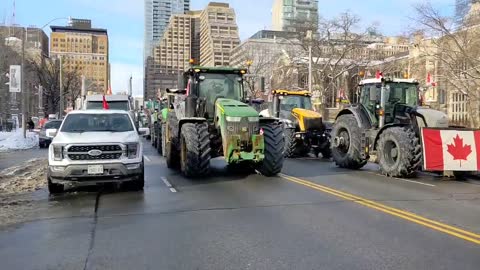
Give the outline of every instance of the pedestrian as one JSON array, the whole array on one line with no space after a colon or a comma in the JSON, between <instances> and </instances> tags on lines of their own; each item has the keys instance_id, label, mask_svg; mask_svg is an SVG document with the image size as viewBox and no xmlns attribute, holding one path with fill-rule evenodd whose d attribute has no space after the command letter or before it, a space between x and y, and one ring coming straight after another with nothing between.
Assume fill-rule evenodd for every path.
<instances>
[{"instance_id":1,"label":"pedestrian","mask_svg":"<svg viewBox=\"0 0 480 270\"><path fill-rule=\"evenodd\" d=\"M46 114L43 116L45 117L39 120L39 128L42 128L48 120L48 114Z\"/></svg>"},{"instance_id":2,"label":"pedestrian","mask_svg":"<svg viewBox=\"0 0 480 270\"><path fill-rule=\"evenodd\" d=\"M30 118L27 124L28 124L28 127L29 131L33 131L33 130L35 127L35 125L32 118L30 116Z\"/></svg>"}]
</instances>

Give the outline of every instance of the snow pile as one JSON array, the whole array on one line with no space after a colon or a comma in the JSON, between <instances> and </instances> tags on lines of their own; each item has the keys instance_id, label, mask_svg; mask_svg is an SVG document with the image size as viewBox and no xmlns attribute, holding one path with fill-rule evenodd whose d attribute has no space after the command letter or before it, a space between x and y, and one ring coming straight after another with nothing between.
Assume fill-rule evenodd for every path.
<instances>
[{"instance_id":1,"label":"snow pile","mask_svg":"<svg viewBox=\"0 0 480 270\"><path fill-rule=\"evenodd\" d=\"M23 150L33 148L38 145L38 134L31 132L27 132L27 138L23 137L23 130L18 130L13 132L0 132L0 152L4 152L12 150Z\"/></svg>"}]
</instances>

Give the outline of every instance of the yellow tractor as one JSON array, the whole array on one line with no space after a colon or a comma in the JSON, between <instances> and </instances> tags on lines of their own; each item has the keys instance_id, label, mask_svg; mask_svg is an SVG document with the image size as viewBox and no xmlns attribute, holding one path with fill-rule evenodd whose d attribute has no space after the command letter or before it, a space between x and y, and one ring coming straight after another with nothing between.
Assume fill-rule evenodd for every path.
<instances>
[{"instance_id":1,"label":"yellow tractor","mask_svg":"<svg viewBox=\"0 0 480 270\"><path fill-rule=\"evenodd\" d=\"M330 140L330 136L325 124L323 123L322 116L313 109L310 92L306 91L272 90L273 101L269 108L261 112L260 116L269 117L277 117L281 119L284 124L285 130L285 146L284 157L299 157L306 156L312 152L316 157L321 153L323 158L331 158Z\"/></svg>"}]
</instances>

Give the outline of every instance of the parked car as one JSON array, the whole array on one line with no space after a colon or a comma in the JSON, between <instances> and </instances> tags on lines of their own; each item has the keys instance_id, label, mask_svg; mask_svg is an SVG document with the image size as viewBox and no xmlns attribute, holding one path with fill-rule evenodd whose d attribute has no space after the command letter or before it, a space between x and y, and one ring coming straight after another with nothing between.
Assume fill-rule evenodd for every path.
<instances>
[{"instance_id":1,"label":"parked car","mask_svg":"<svg viewBox=\"0 0 480 270\"><path fill-rule=\"evenodd\" d=\"M55 135L49 149L48 168L48 186L50 193L59 193L64 192L66 186L94 185L104 183L121 183L134 190L142 190L144 186L144 167L142 143L140 137L145 131L136 129L133 119L127 111L115 110L83 110L70 112L66 117L58 130L49 130L50 136Z\"/></svg>"},{"instance_id":2,"label":"parked car","mask_svg":"<svg viewBox=\"0 0 480 270\"><path fill-rule=\"evenodd\" d=\"M59 129L61 125L62 121L63 120L52 120L50 121L49 121L40 129L39 134L39 147L42 148L46 148L49 146L53 139L54 138L47 135L47 130L54 129Z\"/></svg>"}]
</instances>

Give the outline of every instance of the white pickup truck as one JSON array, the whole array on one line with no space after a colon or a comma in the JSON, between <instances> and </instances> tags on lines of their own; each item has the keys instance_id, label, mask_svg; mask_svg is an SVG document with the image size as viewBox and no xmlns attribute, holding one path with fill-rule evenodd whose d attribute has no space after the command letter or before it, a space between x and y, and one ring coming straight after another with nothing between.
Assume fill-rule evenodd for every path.
<instances>
[{"instance_id":1,"label":"white pickup truck","mask_svg":"<svg viewBox=\"0 0 480 270\"><path fill-rule=\"evenodd\" d=\"M144 186L144 164L142 143L140 137L142 132L137 130L129 113L122 110L85 110L69 112L58 130L48 130L50 136L55 136L49 148L48 169L48 186L50 193L63 193L66 186L95 185L101 183L124 183L132 190L142 190Z\"/></svg>"}]
</instances>

